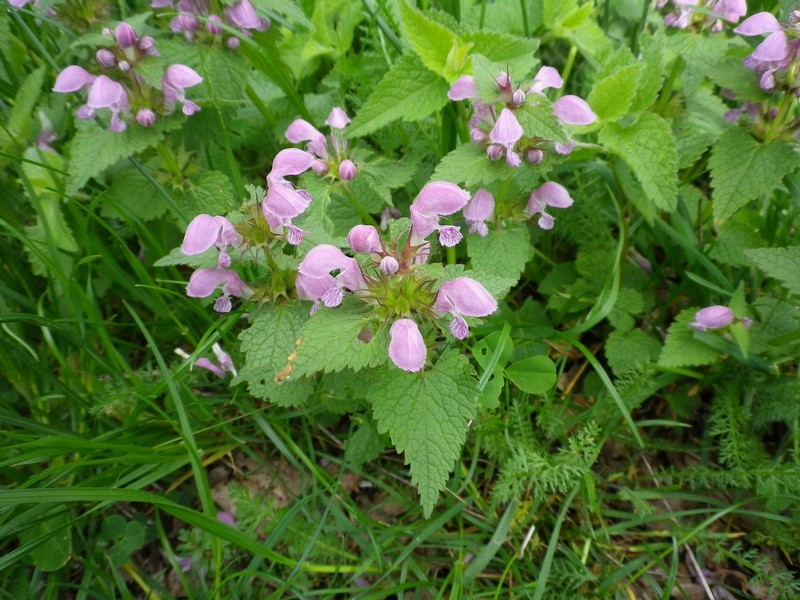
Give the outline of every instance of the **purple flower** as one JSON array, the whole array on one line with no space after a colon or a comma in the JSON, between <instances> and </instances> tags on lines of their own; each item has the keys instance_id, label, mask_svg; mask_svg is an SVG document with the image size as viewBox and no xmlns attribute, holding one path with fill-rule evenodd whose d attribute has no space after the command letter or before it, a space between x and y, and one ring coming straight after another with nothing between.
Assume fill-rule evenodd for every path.
<instances>
[{"instance_id":1,"label":"purple flower","mask_svg":"<svg viewBox=\"0 0 800 600\"><path fill-rule=\"evenodd\" d=\"M355 259L346 256L339 248L326 244L322 244L312 248L299 265L296 285L299 297L315 301L312 312L318 308L320 300L326 307L334 307L340 305L343 299L343 290L355 291L366 288L366 283L358 263ZM340 271L336 276L332 276L331 272L336 270Z\"/></svg>"},{"instance_id":2,"label":"purple flower","mask_svg":"<svg viewBox=\"0 0 800 600\"><path fill-rule=\"evenodd\" d=\"M135 30L129 24L122 22L117 25L114 31L113 35L118 45L123 49L130 48L136 45L138 38Z\"/></svg>"},{"instance_id":3,"label":"purple flower","mask_svg":"<svg viewBox=\"0 0 800 600\"><path fill-rule=\"evenodd\" d=\"M185 115L189 116L200 110L198 105L186 99L185 94L185 89L198 85L203 81L202 77L189 67L181 64L173 64L168 67L165 75L162 80L162 90L166 106L168 110L172 110L177 101L183 104L182 111Z\"/></svg>"},{"instance_id":4,"label":"purple flower","mask_svg":"<svg viewBox=\"0 0 800 600\"><path fill-rule=\"evenodd\" d=\"M95 78L89 89L87 103L78 112L79 118L86 119L92 118L97 110L107 108L112 111L112 115L109 128L111 131L120 132L126 130L127 124L119 118L119 112L130 109L127 92L123 86L104 75Z\"/></svg>"},{"instance_id":5,"label":"purple flower","mask_svg":"<svg viewBox=\"0 0 800 600\"><path fill-rule=\"evenodd\" d=\"M524 212L529 216L539 213L540 215L538 222L539 227L547 230L552 229L554 225L554 218L545 211L547 206L558 208L566 208L572 205L573 201L568 192L564 187L557 183L551 182L547 182L532 192Z\"/></svg>"},{"instance_id":6,"label":"purple flower","mask_svg":"<svg viewBox=\"0 0 800 600\"><path fill-rule=\"evenodd\" d=\"M225 9L226 16L230 24L243 30L247 30L254 29L260 31L266 30L271 25L269 20L258 16L252 4L247 0L240 0Z\"/></svg>"},{"instance_id":7,"label":"purple flower","mask_svg":"<svg viewBox=\"0 0 800 600\"><path fill-rule=\"evenodd\" d=\"M390 328L390 341L388 349L388 355L392 362L401 369L408 372L416 372L422 369L426 359L427 349L417 324L411 319L403 318L395 321Z\"/></svg>"},{"instance_id":8,"label":"purple flower","mask_svg":"<svg viewBox=\"0 0 800 600\"><path fill-rule=\"evenodd\" d=\"M535 76L531 86L528 91L529 95L531 93L541 94L544 89L552 88L559 89L563 86L563 81L558 72L555 68L548 66L542 66Z\"/></svg>"},{"instance_id":9,"label":"purple flower","mask_svg":"<svg viewBox=\"0 0 800 600\"><path fill-rule=\"evenodd\" d=\"M199 254L215 246L219 249L218 267L225 268L230 266L231 260L225 249L230 245L239 246L242 242L242 237L235 229L232 223L224 217L202 214L195 217L187 228L181 248L183 254L190 256Z\"/></svg>"},{"instance_id":10,"label":"purple flower","mask_svg":"<svg viewBox=\"0 0 800 600\"><path fill-rule=\"evenodd\" d=\"M293 225L292 220L304 212L312 201L312 197L307 191L295 188L285 177L301 174L310 168L315 160L312 154L299 149L289 148L279 152L274 159L272 169L266 178L268 186L267 194L262 203L262 212L270 227L274 233L281 233L286 227L287 241L293 245L299 245L303 237L304 231Z\"/></svg>"},{"instance_id":11,"label":"purple flower","mask_svg":"<svg viewBox=\"0 0 800 600\"><path fill-rule=\"evenodd\" d=\"M410 207L412 227L411 232L411 243L416 246L425 243L425 238L435 230L439 230L439 240L442 246L450 247L455 245L463 238L458 227L450 226L439 226L439 217L453 214L464 207L470 199L469 193L456 185L451 183L438 181L426 184Z\"/></svg>"},{"instance_id":12,"label":"purple flower","mask_svg":"<svg viewBox=\"0 0 800 600\"><path fill-rule=\"evenodd\" d=\"M524 135L524 131L512 111L507 108L503 108L494 126L489 134L490 141L499 146L505 149L506 160L509 165L517 168L520 164L520 157L513 149L514 145Z\"/></svg>"},{"instance_id":13,"label":"purple flower","mask_svg":"<svg viewBox=\"0 0 800 600\"><path fill-rule=\"evenodd\" d=\"M696 313L694 322L690 323L691 327L698 331L705 331L709 329L718 329L726 327L732 323L734 319L733 311L729 308L724 306L714 305L700 310Z\"/></svg>"},{"instance_id":14,"label":"purple flower","mask_svg":"<svg viewBox=\"0 0 800 600\"><path fill-rule=\"evenodd\" d=\"M790 52L790 44L783 27L777 20L775 16L768 12L760 12L743 21L733 32L746 36L762 35L766 33L770 34L755 50L750 56L754 59L760 61L783 61Z\"/></svg>"},{"instance_id":15,"label":"purple flower","mask_svg":"<svg viewBox=\"0 0 800 600\"><path fill-rule=\"evenodd\" d=\"M493 196L487 190L480 188L473 196L464 208L463 211L464 218L469 226L469 232L473 233L477 232L482 238L488 236L488 228L485 221L491 218L494 212L495 204Z\"/></svg>"},{"instance_id":16,"label":"purple flower","mask_svg":"<svg viewBox=\"0 0 800 600\"><path fill-rule=\"evenodd\" d=\"M217 342L211 346L219 364L215 363L208 358L202 357L195 361L192 366L205 369L211 372L220 378L225 379L228 372L236 376L238 374L231 357L221 347ZM191 356L180 348L176 348L175 353L183 359L189 359Z\"/></svg>"},{"instance_id":17,"label":"purple flower","mask_svg":"<svg viewBox=\"0 0 800 600\"><path fill-rule=\"evenodd\" d=\"M480 283L468 277L461 277L442 285L437 294L435 305L436 311L440 313L452 313L453 319L450 323L449 328L454 337L461 340L466 338L469 334L469 328L463 316L485 317L494 312L498 306L496 301Z\"/></svg>"},{"instance_id":18,"label":"purple flower","mask_svg":"<svg viewBox=\"0 0 800 600\"><path fill-rule=\"evenodd\" d=\"M217 312L224 313L230 312L232 306L229 296L246 297L252 296L252 290L244 283L236 272L222 269L199 269L193 273L185 291L189 297L203 298L212 295L219 286L223 286L223 294L216 300L214 308Z\"/></svg>"},{"instance_id":19,"label":"purple flower","mask_svg":"<svg viewBox=\"0 0 800 600\"><path fill-rule=\"evenodd\" d=\"M223 523L232 527L236 527L236 522L234 516L230 512L224 511L219 511L216 516L218 521Z\"/></svg>"},{"instance_id":20,"label":"purple flower","mask_svg":"<svg viewBox=\"0 0 800 600\"><path fill-rule=\"evenodd\" d=\"M330 171L329 164L336 167L336 161L331 161L326 137L311 124L302 119L297 119L290 124L285 133L286 139L293 143L309 142L306 147L307 151L315 155L319 160L312 165L313 170L322 176ZM344 130L351 120L341 107L334 107L325 122L332 129L330 137L331 145L338 160L347 147L347 143L343 136ZM345 158L339 162L337 170L340 178L344 180L350 180L355 177L357 170L352 160Z\"/></svg>"}]
</instances>

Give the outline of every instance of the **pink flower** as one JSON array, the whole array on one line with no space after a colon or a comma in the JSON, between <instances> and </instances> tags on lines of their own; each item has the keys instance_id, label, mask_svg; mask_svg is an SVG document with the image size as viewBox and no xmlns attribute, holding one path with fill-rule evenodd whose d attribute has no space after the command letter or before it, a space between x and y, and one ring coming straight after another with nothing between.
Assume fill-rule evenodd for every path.
<instances>
[{"instance_id":1,"label":"pink flower","mask_svg":"<svg viewBox=\"0 0 800 600\"><path fill-rule=\"evenodd\" d=\"M224 313L230 312L232 305L229 296L246 297L252 296L252 290L244 283L236 272L222 269L199 269L193 273L185 291L189 297L204 298L214 293L219 286L223 286L223 294L216 301L214 307L217 312Z\"/></svg>"},{"instance_id":2,"label":"pink flower","mask_svg":"<svg viewBox=\"0 0 800 600\"><path fill-rule=\"evenodd\" d=\"M469 334L469 328L464 316L484 317L494 312L498 306L496 301L480 283L468 277L461 277L442 285L437 294L435 309L440 313L452 313L453 319L448 327L456 339L465 339Z\"/></svg>"},{"instance_id":3,"label":"pink flower","mask_svg":"<svg viewBox=\"0 0 800 600\"><path fill-rule=\"evenodd\" d=\"M130 109L127 92L123 86L102 74L90 85L87 102L78 112L79 118L86 119L92 118L97 110L107 108L112 111L112 115L109 128L111 131L120 132L126 130L127 124L119 118L119 112Z\"/></svg>"},{"instance_id":4,"label":"pink flower","mask_svg":"<svg viewBox=\"0 0 800 600\"><path fill-rule=\"evenodd\" d=\"M189 67L181 64L173 64L168 67L165 75L162 79L162 90L166 106L170 111L178 101L183 104L182 111L185 115L189 116L200 110L198 105L186 99L185 94L185 89L198 85L203 81L202 77Z\"/></svg>"},{"instance_id":5,"label":"pink flower","mask_svg":"<svg viewBox=\"0 0 800 600\"><path fill-rule=\"evenodd\" d=\"M205 357L201 357L194 362L192 366L205 369L211 372L222 379L226 378L227 373L232 373L234 377L238 374L232 359L221 347L218 343L213 344L212 349L217 359L218 364ZM176 347L175 353L184 359L189 359L190 355L181 349Z\"/></svg>"},{"instance_id":6,"label":"pink flower","mask_svg":"<svg viewBox=\"0 0 800 600\"><path fill-rule=\"evenodd\" d=\"M548 66L542 66L535 76L531 86L528 91L528 93L532 93L541 94L544 89L552 88L559 89L563 86L563 81L558 72L555 68Z\"/></svg>"},{"instance_id":7,"label":"pink flower","mask_svg":"<svg viewBox=\"0 0 800 600\"><path fill-rule=\"evenodd\" d=\"M182 253L189 256L201 254L215 245L219 250L218 267L225 268L230 267L230 257L225 251L228 246L239 246L242 242L242 237L235 229L231 222L224 217L201 214L194 218L187 228L181 248Z\"/></svg>"},{"instance_id":8,"label":"pink flower","mask_svg":"<svg viewBox=\"0 0 800 600\"><path fill-rule=\"evenodd\" d=\"M473 233L477 232L482 238L488 236L488 228L485 221L491 218L494 212L495 204L493 196L486 190L481 188L474 195L463 210L463 214L466 221L469 226L469 232Z\"/></svg>"},{"instance_id":9,"label":"pink flower","mask_svg":"<svg viewBox=\"0 0 800 600\"><path fill-rule=\"evenodd\" d=\"M326 307L334 307L340 305L343 299L343 290L355 291L366 288L366 283L358 263L355 259L346 256L339 248L326 244L322 244L312 248L299 265L296 285L299 297L315 301L312 312L318 308L320 300ZM335 277L330 274L336 270L340 271Z\"/></svg>"},{"instance_id":10,"label":"pink flower","mask_svg":"<svg viewBox=\"0 0 800 600\"><path fill-rule=\"evenodd\" d=\"M393 363L401 369L408 372L416 372L422 369L426 359L427 349L417 324L411 319L403 318L395 321L390 328L390 340L388 354Z\"/></svg>"},{"instance_id":11,"label":"pink flower","mask_svg":"<svg viewBox=\"0 0 800 600\"><path fill-rule=\"evenodd\" d=\"M347 143L344 137L344 131L350 120L342 108L334 106L325 122L332 130L330 136L331 145L336 156L336 160L331 160L326 137L310 123L302 119L297 119L290 124L285 133L286 139L293 143L309 142L305 149L320 159L312 165L313 170L321 175L328 173L331 166L335 167L338 161L337 171L341 179L350 180L354 178L357 172L356 165L349 159L340 160L340 154L346 151Z\"/></svg>"},{"instance_id":12,"label":"pink flower","mask_svg":"<svg viewBox=\"0 0 800 600\"><path fill-rule=\"evenodd\" d=\"M284 177L298 175L308 170L314 162L314 156L300 149L289 148L280 151L275 157L271 171L266 177L268 186L267 194L262 202L262 211L272 231L276 233L281 232L286 228L288 242L293 245L299 245L303 237L304 231L293 225L292 220L304 212L312 202L312 197L307 191L296 188Z\"/></svg>"},{"instance_id":13,"label":"pink flower","mask_svg":"<svg viewBox=\"0 0 800 600\"><path fill-rule=\"evenodd\" d=\"M518 167L521 161L519 156L513 149L517 141L524 135L524 131L513 112L507 108L503 108L494 125L489 134L489 139L494 144L498 145L505 149L506 163L513 167Z\"/></svg>"},{"instance_id":14,"label":"pink flower","mask_svg":"<svg viewBox=\"0 0 800 600\"><path fill-rule=\"evenodd\" d=\"M746 36L762 35L768 33L769 35L755 50L749 57L756 61L784 63L791 58L792 48L783 27L778 21L775 16L768 12L760 12L743 21L733 32Z\"/></svg>"},{"instance_id":15,"label":"pink flower","mask_svg":"<svg viewBox=\"0 0 800 600\"><path fill-rule=\"evenodd\" d=\"M572 205L573 201L568 192L564 187L557 183L551 182L547 182L532 192L525 210L526 215L531 216L538 213L540 216L538 223L539 227L547 230L552 229L554 225L554 218L546 212L546 207L549 206L557 208L566 208Z\"/></svg>"},{"instance_id":16,"label":"pink flower","mask_svg":"<svg viewBox=\"0 0 800 600\"><path fill-rule=\"evenodd\" d=\"M92 83L96 78L80 66L74 65L70 65L60 72L56 80L53 91L61 93L66 93L75 92Z\"/></svg>"},{"instance_id":17,"label":"pink flower","mask_svg":"<svg viewBox=\"0 0 800 600\"><path fill-rule=\"evenodd\" d=\"M446 182L431 182L424 186L410 208L412 228L411 233L411 244L420 245L424 243L426 237L435 230L439 230L439 240L442 245L447 247L456 245L462 238L458 227L450 226L439 226L439 217L453 214L463 208L470 198L469 193L454 184Z\"/></svg>"}]
</instances>

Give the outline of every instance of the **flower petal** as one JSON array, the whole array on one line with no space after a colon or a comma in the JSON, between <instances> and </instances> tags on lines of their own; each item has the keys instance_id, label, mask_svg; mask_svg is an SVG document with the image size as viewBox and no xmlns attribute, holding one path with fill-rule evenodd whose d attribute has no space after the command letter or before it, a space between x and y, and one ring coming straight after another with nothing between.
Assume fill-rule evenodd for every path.
<instances>
[{"instance_id":1,"label":"flower petal","mask_svg":"<svg viewBox=\"0 0 800 600\"><path fill-rule=\"evenodd\" d=\"M535 76L532 84L527 93L536 93L540 94L544 89L553 88L558 89L562 87L563 81L556 68L548 66L542 66Z\"/></svg>"},{"instance_id":2,"label":"flower petal","mask_svg":"<svg viewBox=\"0 0 800 600\"><path fill-rule=\"evenodd\" d=\"M460 277L442 285L438 291L435 306L436 310L441 313L450 312L469 316L484 317L494 312L498 307L497 302L485 288L478 282L468 277Z\"/></svg>"},{"instance_id":3,"label":"flower petal","mask_svg":"<svg viewBox=\"0 0 800 600\"><path fill-rule=\"evenodd\" d=\"M562 123L573 125L587 125L597 121L597 116L583 99L573 95L566 95L558 99L552 106L553 112Z\"/></svg>"},{"instance_id":4,"label":"flower petal","mask_svg":"<svg viewBox=\"0 0 800 600\"><path fill-rule=\"evenodd\" d=\"M298 175L304 172L310 168L316 159L312 154L303 150L294 148L289 148L280 151L275 157L273 162L272 169L267 176L268 185L272 185L287 176Z\"/></svg>"},{"instance_id":5,"label":"flower petal","mask_svg":"<svg viewBox=\"0 0 800 600\"><path fill-rule=\"evenodd\" d=\"M546 205L558 208L567 208L573 204L573 200L570 196L568 191L560 184L553 182L547 182L532 192L531 197L535 196Z\"/></svg>"},{"instance_id":6,"label":"flower petal","mask_svg":"<svg viewBox=\"0 0 800 600\"><path fill-rule=\"evenodd\" d=\"M507 108L503 108L496 122L489 135L490 140L494 143L505 145L512 145L518 141L523 135L524 131L513 112Z\"/></svg>"},{"instance_id":7,"label":"flower petal","mask_svg":"<svg viewBox=\"0 0 800 600\"><path fill-rule=\"evenodd\" d=\"M748 36L760 35L766 33L770 33L782 31L782 27L775 16L768 12L759 12L745 20L737 27L733 31L741 35Z\"/></svg>"},{"instance_id":8,"label":"flower petal","mask_svg":"<svg viewBox=\"0 0 800 600\"><path fill-rule=\"evenodd\" d=\"M56 80L53 91L63 93L75 92L90 84L95 80L95 76L91 74L81 67L76 65L71 65L62 70Z\"/></svg>"},{"instance_id":9,"label":"flower petal","mask_svg":"<svg viewBox=\"0 0 800 600\"><path fill-rule=\"evenodd\" d=\"M448 92L448 97L450 100L457 101L468 99L472 99L477 97L477 89L473 76L465 75L457 79Z\"/></svg>"},{"instance_id":10,"label":"flower petal","mask_svg":"<svg viewBox=\"0 0 800 600\"><path fill-rule=\"evenodd\" d=\"M325 122L325 124L335 129L343 130L351 121L345 112L341 107L334 107Z\"/></svg>"},{"instance_id":11,"label":"flower petal","mask_svg":"<svg viewBox=\"0 0 800 600\"><path fill-rule=\"evenodd\" d=\"M769 35L755 50L752 55L755 59L763 61L780 61L784 59L790 51L789 43L786 34L782 31L778 31Z\"/></svg>"}]
</instances>

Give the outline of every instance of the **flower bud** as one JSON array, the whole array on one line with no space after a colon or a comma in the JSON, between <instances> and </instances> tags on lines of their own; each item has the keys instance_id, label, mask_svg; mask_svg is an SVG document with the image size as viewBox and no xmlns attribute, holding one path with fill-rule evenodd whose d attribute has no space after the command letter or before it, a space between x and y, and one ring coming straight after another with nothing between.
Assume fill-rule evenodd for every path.
<instances>
[{"instance_id":1,"label":"flower bud","mask_svg":"<svg viewBox=\"0 0 800 600\"><path fill-rule=\"evenodd\" d=\"M155 123L156 117L155 113L151 110L147 108L141 108L137 113L136 117L137 123L141 126L146 128L151 127Z\"/></svg>"},{"instance_id":2,"label":"flower bud","mask_svg":"<svg viewBox=\"0 0 800 600\"><path fill-rule=\"evenodd\" d=\"M219 35L223 33L223 30L216 24L222 22L222 18L217 15L212 14L208 18L208 20L205 25L207 32L213 35Z\"/></svg>"},{"instance_id":3,"label":"flower bud","mask_svg":"<svg viewBox=\"0 0 800 600\"><path fill-rule=\"evenodd\" d=\"M109 50L105 48L102 48L97 51L96 56L97 61L102 67L107 68L112 68L117 65L117 60L113 53Z\"/></svg>"},{"instance_id":4,"label":"flower bud","mask_svg":"<svg viewBox=\"0 0 800 600\"><path fill-rule=\"evenodd\" d=\"M155 39L150 36L145 36L139 41L138 48L140 53L146 56L157 56L156 43Z\"/></svg>"},{"instance_id":5,"label":"flower bud","mask_svg":"<svg viewBox=\"0 0 800 600\"><path fill-rule=\"evenodd\" d=\"M357 170L355 165L350 159L344 159L339 165L339 176L344 180L352 180L356 175Z\"/></svg>"},{"instance_id":6,"label":"flower bud","mask_svg":"<svg viewBox=\"0 0 800 600\"><path fill-rule=\"evenodd\" d=\"M375 227L368 225L356 225L350 231L348 235L348 242L350 246L355 252L362 253L378 253L383 251L380 235Z\"/></svg>"},{"instance_id":7,"label":"flower bud","mask_svg":"<svg viewBox=\"0 0 800 600\"><path fill-rule=\"evenodd\" d=\"M394 275L399 269L399 262L392 256L385 256L380 263L379 268L382 272L388 276Z\"/></svg>"},{"instance_id":8,"label":"flower bud","mask_svg":"<svg viewBox=\"0 0 800 600\"><path fill-rule=\"evenodd\" d=\"M123 61L119 61L118 66L119 69L124 72L128 72L131 68L131 66L129 62L124 60Z\"/></svg>"},{"instance_id":9,"label":"flower bud","mask_svg":"<svg viewBox=\"0 0 800 600\"><path fill-rule=\"evenodd\" d=\"M138 39L138 37L134 29L128 24L122 21L116 28L114 32L114 37L121 48L128 48L134 46Z\"/></svg>"},{"instance_id":10,"label":"flower bud","mask_svg":"<svg viewBox=\"0 0 800 600\"><path fill-rule=\"evenodd\" d=\"M524 103L526 94L523 90L518 89L513 92L512 96L512 100L513 104L518 106Z\"/></svg>"},{"instance_id":11,"label":"flower bud","mask_svg":"<svg viewBox=\"0 0 800 600\"><path fill-rule=\"evenodd\" d=\"M190 32L195 31L199 28L199 21L194 16L185 14L178 15L178 23L182 31Z\"/></svg>"},{"instance_id":12,"label":"flower bud","mask_svg":"<svg viewBox=\"0 0 800 600\"><path fill-rule=\"evenodd\" d=\"M733 311L729 308L724 306L714 305L700 310L696 313L694 322L690 323L691 327L698 331L705 331L708 329L718 329L726 327L732 323L734 319Z\"/></svg>"},{"instance_id":13,"label":"flower bud","mask_svg":"<svg viewBox=\"0 0 800 600\"><path fill-rule=\"evenodd\" d=\"M318 175L323 176L327 174L329 170L327 163L319 159L315 159L311 165L311 169Z\"/></svg>"},{"instance_id":14,"label":"flower bud","mask_svg":"<svg viewBox=\"0 0 800 600\"><path fill-rule=\"evenodd\" d=\"M427 348L417 325L413 320L403 318L394 322L390 329L390 341L388 351L389 357L393 363L401 369L408 372L416 372L422 369L426 360Z\"/></svg>"},{"instance_id":15,"label":"flower bud","mask_svg":"<svg viewBox=\"0 0 800 600\"><path fill-rule=\"evenodd\" d=\"M531 149L526 152L526 159L528 163L533 164L538 164L542 162L544 154L543 154L542 150L534 148L536 149Z\"/></svg>"},{"instance_id":16,"label":"flower bud","mask_svg":"<svg viewBox=\"0 0 800 600\"><path fill-rule=\"evenodd\" d=\"M238 49L240 45L240 40L236 37L231 37L227 39L226 44L227 45L229 49L234 50Z\"/></svg>"},{"instance_id":17,"label":"flower bud","mask_svg":"<svg viewBox=\"0 0 800 600\"><path fill-rule=\"evenodd\" d=\"M473 143L480 143L488 139L488 135L483 131L476 127L470 128L470 137Z\"/></svg>"},{"instance_id":18,"label":"flower bud","mask_svg":"<svg viewBox=\"0 0 800 600\"><path fill-rule=\"evenodd\" d=\"M492 160L497 160L503 156L504 149L501 144L491 144L487 149L487 153L488 157Z\"/></svg>"}]
</instances>

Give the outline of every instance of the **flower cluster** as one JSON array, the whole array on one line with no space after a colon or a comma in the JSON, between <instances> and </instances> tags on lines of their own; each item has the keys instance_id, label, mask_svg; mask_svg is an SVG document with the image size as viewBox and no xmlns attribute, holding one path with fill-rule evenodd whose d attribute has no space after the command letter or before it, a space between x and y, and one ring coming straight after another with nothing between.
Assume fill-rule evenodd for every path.
<instances>
[{"instance_id":1,"label":"flower cluster","mask_svg":"<svg viewBox=\"0 0 800 600\"><path fill-rule=\"evenodd\" d=\"M800 64L800 10L793 10L790 15L788 23L782 24L769 12L760 12L750 17L741 23L733 32L744 36L769 35L745 60L745 65L759 76L761 88L767 92L784 91L800 96L800 76L797 69Z\"/></svg>"},{"instance_id":2,"label":"flower cluster","mask_svg":"<svg viewBox=\"0 0 800 600\"><path fill-rule=\"evenodd\" d=\"M347 291L371 305L382 322L390 322L388 356L395 365L408 372L418 372L424 367L427 356L427 347L419 323L443 323L449 314L448 328L455 339L465 339L469 334L469 325L464 317L486 317L497 309L497 302L481 284L468 277L460 277L444 283L434 292L436 281L416 265L428 259L430 247L426 237L438 230L440 241L446 244L456 243L462 237L457 227L439 225L439 218L463 209L470 199L468 192L451 183L433 182L425 186L411 206L411 225L404 245L382 241L377 229L368 225L357 225L348 234L348 243L354 252L370 257L364 266L334 246L324 244L313 247L299 265L296 286L298 296L313 301L312 313L323 305L330 308L340 305Z\"/></svg>"},{"instance_id":3,"label":"flower cluster","mask_svg":"<svg viewBox=\"0 0 800 600\"><path fill-rule=\"evenodd\" d=\"M712 31L720 31L725 27L725 23L735 23L747 13L746 0L658 0L656 4L657 8L669 7L669 11L663 19L666 26L682 29L687 29L691 27L702 29L708 28Z\"/></svg>"},{"instance_id":4,"label":"flower cluster","mask_svg":"<svg viewBox=\"0 0 800 600\"><path fill-rule=\"evenodd\" d=\"M240 0L225 8L222 16L213 12L209 0L179 0L176 4L175 0L152 0L151 7L155 9L164 8L176 8L179 14L170 21L169 25L171 30L176 33L182 33L187 40L192 41L204 34L212 38L221 38L226 34L221 24L237 29L245 35L250 36L252 31L265 31L271 24L269 19L259 16L249 0ZM232 49L238 48L241 42L236 36L230 36L225 39L226 45Z\"/></svg>"},{"instance_id":5,"label":"flower cluster","mask_svg":"<svg viewBox=\"0 0 800 600\"><path fill-rule=\"evenodd\" d=\"M529 85L520 87L513 84L510 76L502 71L495 79L497 93L491 98L478 98L477 86L474 77L467 75L461 77L453 84L447 96L452 100L472 100L473 115L470 120L470 135L473 142L487 146L487 154L493 161L505 156L506 163L513 167L519 167L523 159L528 163L537 164L542 161L546 150L551 149L562 155L568 154L574 149L574 142L570 139L565 143L558 140L547 140L533 136L527 136L515 113L527 106L535 106L549 103L543 91L550 88L561 89L563 82L556 68L544 66L537 73ZM593 123L597 118L585 101L575 95L564 95L549 106L560 125L587 125Z\"/></svg>"},{"instance_id":6,"label":"flower cluster","mask_svg":"<svg viewBox=\"0 0 800 600\"><path fill-rule=\"evenodd\" d=\"M290 124L285 133L286 139L292 143L308 142L306 150L313 154L316 158L311 167L318 175L325 175L331 173L337 173L342 180L351 180L355 177L357 170L353 160L346 158L347 144L344 134L345 127L350 123L350 119L342 108L334 106L325 122L331 128L330 139L332 153L330 152L327 141L324 135L312 125L303 119L297 119Z\"/></svg>"},{"instance_id":7,"label":"flower cluster","mask_svg":"<svg viewBox=\"0 0 800 600\"><path fill-rule=\"evenodd\" d=\"M136 66L148 57L158 55L155 40L148 36L140 37L129 24L122 22L113 31L106 29L103 33L112 37L114 45L98 49L95 59L103 73L95 76L79 65L68 66L58 75L53 90L62 93L78 92L84 88L88 90L86 103L77 110L76 117L85 120L93 119L100 110L111 110L109 130L117 132L125 131L127 124L126 118L133 114L140 127L151 127L159 116L165 116L173 112L179 102L182 106L182 112L188 116L200 110L199 106L186 99L185 90L202 82L202 77L189 67L181 64L169 65L162 79L160 90L152 88L136 71Z\"/></svg>"}]
</instances>

